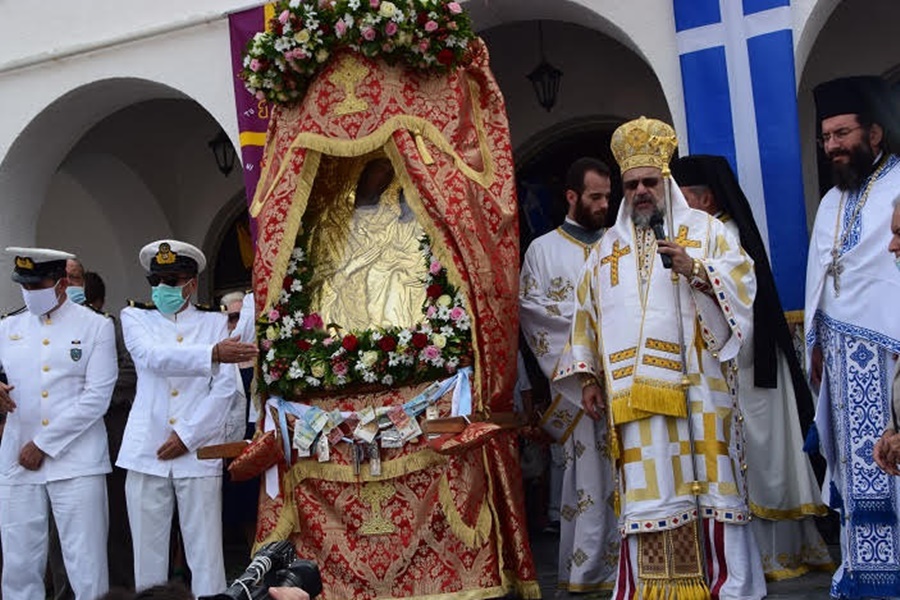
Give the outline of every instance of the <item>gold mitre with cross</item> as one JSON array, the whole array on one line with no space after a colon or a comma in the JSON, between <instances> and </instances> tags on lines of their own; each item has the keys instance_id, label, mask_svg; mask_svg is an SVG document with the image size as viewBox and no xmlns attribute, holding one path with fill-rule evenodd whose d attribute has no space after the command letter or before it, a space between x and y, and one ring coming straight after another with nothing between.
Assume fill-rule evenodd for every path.
<instances>
[{"instance_id":1,"label":"gold mitre with cross","mask_svg":"<svg viewBox=\"0 0 900 600\"><path fill-rule=\"evenodd\" d=\"M674 129L666 123L655 119L642 117L625 123L615 130L611 139L611 150L619 166L622 173L637 167L655 167L661 169L664 175L669 175L668 165L677 146L677 140Z\"/></svg>"}]
</instances>

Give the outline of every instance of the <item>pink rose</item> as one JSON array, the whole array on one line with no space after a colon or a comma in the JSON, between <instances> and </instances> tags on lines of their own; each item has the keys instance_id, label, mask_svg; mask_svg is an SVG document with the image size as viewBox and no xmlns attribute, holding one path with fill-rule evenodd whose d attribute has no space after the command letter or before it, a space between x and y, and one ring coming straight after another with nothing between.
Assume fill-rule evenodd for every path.
<instances>
[{"instance_id":1,"label":"pink rose","mask_svg":"<svg viewBox=\"0 0 900 600\"><path fill-rule=\"evenodd\" d=\"M362 30L362 36L365 40L369 41L373 41L376 37L376 33L375 29L371 27L368 27Z\"/></svg>"},{"instance_id":2,"label":"pink rose","mask_svg":"<svg viewBox=\"0 0 900 600\"><path fill-rule=\"evenodd\" d=\"M331 337L326 338L322 340L322 345L326 348L330 346L335 342L335 338Z\"/></svg>"},{"instance_id":3,"label":"pink rose","mask_svg":"<svg viewBox=\"0 0 900 600\"><path fill-rule=\"evenodd\" d=\"M321 317L318 313L312 313L305 316L303 320L303 328L308 330L313 329L319 329L324 327L324 323Z\"/></svg>"},{"instance_id":4,"label":"pink rose","mask_svg":"<svg viewBox=\"0 0 900 600\"><path fill-rule=\"evenodd\" d=\"M342 20L338 20L335 24L335 31L338 38L342 37L346 33L347 27L346 22Z\"/></svg>"},{"instance_id":5,"label":"pink rose","mask_svg":"<svg viewBox=\"0 0 900 600\"><path fill-rule=\"evenodd\" d=\"M255 58L252 58L249 64L249 67L251 71L256 72L260 69L261 64L259 60Z\"/></svg>"},{"instance_id":6,"label":"pink rose","mask_svg":"<svg viewBox=\"0 0 900 600\"><path fill-rule=\"evenodd\" d=\"M290 15L290 14L289 10L285 10L278 16L278 20L283 24L285 24L289 21Z\"/></svg>"},{"instance_id":7,"label":"pink rose","mask_svg":"<svg viewBox=\"0 0 900 600\"><path fill-rule=\"evenodd\" d=\"M380 0L370 0L370 7L373 8L378 8L380 4Z\"/></svg>"},{"instance_id":8,"label":"pink rose","mask_svg":"<svg viewBox=\"0 0 900 600\"><path fill-rule=\"evenodd\" d=\"M278 320L280 318L280 314L278 310L276 309L271 309L268 314L268 316L269 320L273 322Z\"/></svg>"},{"instance_id":9,"label":"pink rose","mask_svg":"<svg viewBox=\"0 0 900 600\"><path fill-rule=\"evenodd\" d=\"M436 275L440 273L442 266L439 261L433 260L430 265L429 271L432 275Z\"/></svg>"},{"instance_id":10,"label":"pink rose","mask_svg":"<svg viewBox=\"0 0 900 600\"><path fill-rule=\"evenodd\" d=\"M268 351L272 347L273 343L271 340L265 339L261 341L261 345L264 350Z\"/></svg>"},{"instance_id":11,"label":"pink rose","mask_svg":"<svg viewBox=\"0 0 900 600\"><path fill-rule=\"evenodd\" d=\"M437 346L433 345L429 345L423 349L422 354L426 360L433 360L441 356L441 350Z\"/></svg>"},{"instance_id":12,"label":"pink rose","mask_svg":"<svg viewBox=\"0 0 900 600\"><path fill-rule=\"evenodd\" d=\"M433 318L437 311L437 308L433 305L429 305L426 311L426 317L429 319Z\"/></svg>"},{"instance_id":13,"label":"pink rose","mask_svg":"<svg viewBox=\"0 0 900 600\"><path fill-rule=\"evenodd\" d=\"M385 33L389 36L393 36L398 30L397 24L392 21L385 26Z\"/></svg>"},{"instance_id":14,"label":"pink rose","mask_svg":"<svg viewBox=\"0 0 900 600\"><path fill-rule=\"evenodd\" d=\"M423 52L427 51L430 45L430 41L428 40L422 40L419 44L418 46L420 51Z\"/></svg>"},{"instance_id":15,"label":"pink rose","mask_svg":"<svg viewBox=\"0 0 900 600\"><path fill-rule=\"evenodd\" d=\"M256 92L255 96L257 100L261 101L265 100L265 93L261 90Z\"/></svg>"},{"instance_id":16,"label":"pink rose","mask_svg":"<svg viewBox=\"0 0 900 600\"><path fill-rule=\"evenodd\" d=\"M465 314L464 309L458 306L451 309L449 313L451 320L456 321L460 320Z\"/></svg>"},{"instance_id":17,"label":"pink rose","mask_svg":"<svg viewBox=\"0 0 900 600\"><path fill-rule=\"evenodd\" d=\"M339 376L343 376L347 374L348 370L348 365L346 361L336 361L332 363L332 369L335 375Z\"/></svg>"},{"instance_id":18,"label":"pink rose","mask_svg":"<svg viewBox=\"0 0 900 600\"><path fill-rule=\"evenodd\" d=\"M424 28L426 32L432 32L438 29L438 25L435 21L431 20L430 20L425 23Z\"/></svg>"},{"instance_id":19,"label":"pink rose","mask_svg":"<svg viewBox=\"0 0 900 600\"><path fill-rule=\"evenodd\" d=\"M447 4L447 6L448 10L453 14L459 14L462 12L462 8L460 4L457 2L451 2Z\"/></svg>"}]
</instances>

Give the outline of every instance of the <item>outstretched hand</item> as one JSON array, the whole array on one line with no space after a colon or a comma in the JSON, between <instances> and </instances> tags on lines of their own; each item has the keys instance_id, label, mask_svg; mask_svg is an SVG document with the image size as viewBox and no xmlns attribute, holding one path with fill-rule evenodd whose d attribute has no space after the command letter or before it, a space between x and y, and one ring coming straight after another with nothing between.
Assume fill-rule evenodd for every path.
<instances>
[{"instance_id":1,"label":"outstretched hand","mask_svg":"<svg viewBox=\"0 0 900 600\"><path fill-rule=\"evenodd\" d=\"M256 358L258 351L256 344L240 342L240 336L235 336L218 342L213 348L213 357L214 362L230 364L245 362Z\"/></svg>"}]
</instances>

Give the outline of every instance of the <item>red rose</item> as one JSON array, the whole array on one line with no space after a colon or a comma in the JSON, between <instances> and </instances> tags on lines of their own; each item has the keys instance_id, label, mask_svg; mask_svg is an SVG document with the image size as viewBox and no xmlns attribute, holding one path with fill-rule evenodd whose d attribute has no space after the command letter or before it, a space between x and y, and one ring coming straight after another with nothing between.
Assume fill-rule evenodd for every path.
<instances>
[{"instance_id":1,"label":"red rose","mask_svg":"<svg viewBox=\"0 0 900 600\"><path fill-rule=\"evenodd\" d=\"M380 349L384 352L391 352L396 348L397 344L396 340L390 336L386 336L378 340L378 345Z\"/></svg>"},{"instance_id":2,"label":"red rose","mask_svg":"<svg viewBox=\"0 0 900 600\"><path fill-rule=\"evenodd\" d=\"M449 49L445 48L439 52L436 58L439 63L446 66L451 64L454 59L454 53Z\"/></svg>"},{"instance_id":3,"label":"red rose","mask_svg":"<svg viewBox=\"0 0 900 600\"><path fill-rule=\"evenodd\" d=\"M443 289L441 285L437 284L432 284L427 287L426 292L427 297L435 299L439 297L443 294Z\"/></svg>"},{"instance_id":4,"label":"red rose","mask_svg":"<svg viewBox=\"0 0 900 600\"><path fill-rule=\"evenodd\" d=\"M308 340L304 339L299 339L296 343L297 348L301 351L306 351L310 349L312 345Z\"/></svg>"},{"instance_id":5,"label":"red rose","mask_svg":"<svg viewBox=\"0 0 900 600\"><path fill-rule=\"evenodd\" d=\"M290 291L290 289L294 281L293 277L289 276L286 276L283 283L283 289L287 291Z\"/></svg>"},{"instance_id":6,"label":"red rose","mask_svg":"<svg viewBox=\"0 0 900 600\"><path fill-rule=\"evenodd\" d=\"M342 341L342 347L349 352L357 351L358 345L358 340L355 336L351 334L344 337Z\"/></svg>"},{"instance_id":7,"label":"red rose","mask_svg":"<svg viewBox=\"0 0 900 600\"><path fill-rule=\"evenodd\" d=\"M417 24L421 26L425 26L424 25L429 19L428 13L424 11L418 13L417 18Z\"/></svg>"},{"instance_id":8,"label":"red rose","mask_svg":"<svg viewBox=\"0 0 900 600\"><path fill-rule=\"evenodd\" d=\"M428 341L428 336L422 332L413 334L411 341L413 346L418 349L422 349L427 345Z\"/></svg>"}]
</instances>

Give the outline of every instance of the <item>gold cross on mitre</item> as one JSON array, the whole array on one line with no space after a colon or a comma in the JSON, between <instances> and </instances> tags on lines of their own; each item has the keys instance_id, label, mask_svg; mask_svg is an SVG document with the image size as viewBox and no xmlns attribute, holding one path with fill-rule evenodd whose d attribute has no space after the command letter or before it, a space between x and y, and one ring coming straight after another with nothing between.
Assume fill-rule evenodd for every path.
<instances>
[{"instance_id":1,"label":"gold cross on mitre","mask_svg":"<svg viewBox=\"0 0 900 600\"><path fill-rule=\"evenodd\" d=\"M613 249L611 254L601 259L601 265L610 264L610 269L611 285L614 286L618 285L619 281L619 259L631 253L630 245L620 249L619 245L619 241L615 241L613 245Z\"/></svg>"},{"instance_id":2,"label":"gold cross on mitre","mask_svg":"<svg viewBox=\"0 0 900 600\"><path fill-rule=\"evenodd\" d=\"M369 68L357 60L350 54L346 54L341 58L340 62L330 76L329 79L335 86L343 88L345 97L340 103L336 104L333 110L335 115L341 116L364 111L368 108L368 102L356 96L356 86L365 79L369 72Z\"/></svg>"},{"instance_id":3,"label":"gold cross on mitre","mask_svg":"<svg viewBox=\"0 0 900 600\"><path fill-rule=\"evenodd\" d=\"M700 240L692 240L688 238L689 228L684 225L680 225L678 231L678 233L674 241L682 247L698 248L702 246Z\"/></svg>"}]
</instances>

